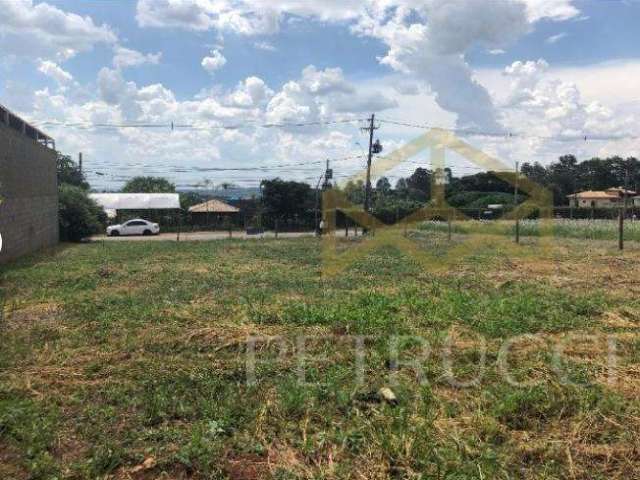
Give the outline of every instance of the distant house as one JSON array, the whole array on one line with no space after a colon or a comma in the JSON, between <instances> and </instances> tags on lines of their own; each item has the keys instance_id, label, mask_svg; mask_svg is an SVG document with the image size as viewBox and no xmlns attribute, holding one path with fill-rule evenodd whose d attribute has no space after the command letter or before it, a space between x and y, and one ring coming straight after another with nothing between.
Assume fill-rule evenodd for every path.
<instances>
[{"instance_id":1,"label":"distant house","mask_svg":"<svg viewBox=\"0 0 640 480\"><path fill-rule=\"evenodd\" d=\"M633 198L633 205L636 206L640 207L640 196L637 196Z\"/></svg>"},{"instance_id":2,"label":"distant house","mask_svg":"<svg viewBox=\"0 0 640 480\"><path fill-rule=\"evenodd\" d=\"M579 208L612 208L620 206L623 204L625 198L629 198L637 194L636 192L625 189L621 187L616 187L614 188L610 188L603 191L587 191L575 193L567 196L572 206Z\"/></svg>"}]
</instances>

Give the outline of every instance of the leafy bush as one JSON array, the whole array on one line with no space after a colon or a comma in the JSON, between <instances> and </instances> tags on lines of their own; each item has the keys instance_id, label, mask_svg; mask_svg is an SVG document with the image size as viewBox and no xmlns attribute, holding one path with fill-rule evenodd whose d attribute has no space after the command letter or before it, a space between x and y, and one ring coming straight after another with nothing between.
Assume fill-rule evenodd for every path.
<instances>
[{"instance_id":1,"label":"leafy bush","mask_svg":"<svg viewBox=\"0 0 640 480\"><path fill-rule=\"evenodd\" d=\"M377 219L387 224L393 224L401 220L405 217L418 210L424 206L424 204L418 201L401 199L397 199L390 196L377 198L373 206L372 213Z\"/></svg>"},{"instance_id":2,"label":"leafy bush","mask_svg":"<svg viewBox=\"0 0 640 480\"><path fill-rule=\"evenodd\" d=\"M98 232L105 226L107 218L105 213L102 208L89 198L86 191L82 188L66 184L62 184L59 188L59 223L61 240L66 241L73 241L77 242L90 235Z\"/></svg>"}]
</instances>

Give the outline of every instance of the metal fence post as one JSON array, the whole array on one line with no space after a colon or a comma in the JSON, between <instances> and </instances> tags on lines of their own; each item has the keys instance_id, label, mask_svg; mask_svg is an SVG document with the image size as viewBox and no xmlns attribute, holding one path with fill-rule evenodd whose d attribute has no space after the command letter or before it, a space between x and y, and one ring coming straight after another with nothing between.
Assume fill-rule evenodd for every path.
<instances>
[{"instance_id":1,"label":"metal fence post","mask_svg":"<svg viewBox=\"0 0 640 480\"><path fill-rule=\"evenodd\" d=\"M178 215L178 219L177 238L176 242L180 242L180 238L182 219L181 210L179 210Z\"/></svg>"},{"instance_id":2,"label":"metal fence post","mask_svg":"<svg viewBox=\"0 0 640 480\"><path fill-rule=\"evenodd\" d=\"M619 211L619 240L618 245L620 251L624 250L624 211L622 207L621 207Z\"/></svg>"},{"instance_id":3,"label":"metal fence post","mask_svg":"<svg viewBox=\"0 0 640 480\"><path fill-rule=\"evenodd\" d=\"M517 208L516 206L515 221L515 241L518 245L520 242L520 227L519 216L517 212Z\"/></svg>"}]
</instances>

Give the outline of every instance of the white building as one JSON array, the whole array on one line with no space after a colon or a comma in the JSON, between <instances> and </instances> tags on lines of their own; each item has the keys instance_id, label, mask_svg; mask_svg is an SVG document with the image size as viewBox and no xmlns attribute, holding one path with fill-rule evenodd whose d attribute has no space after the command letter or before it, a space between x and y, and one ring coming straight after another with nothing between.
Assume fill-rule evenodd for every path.
<instances>
[{"instance_id":1,"label":"white building","mask_svg":"<svg viewBox=\"0 0 640 480\"><path fill-rule=\"evenodd\" d=\"M612 188L602 191L586 191L573 194L567 196L573 207L580 208L609 208L618 207L623 204L625 197L629 198L636 194L636 192L620 188Z\"/></svg>"}]
</instances>

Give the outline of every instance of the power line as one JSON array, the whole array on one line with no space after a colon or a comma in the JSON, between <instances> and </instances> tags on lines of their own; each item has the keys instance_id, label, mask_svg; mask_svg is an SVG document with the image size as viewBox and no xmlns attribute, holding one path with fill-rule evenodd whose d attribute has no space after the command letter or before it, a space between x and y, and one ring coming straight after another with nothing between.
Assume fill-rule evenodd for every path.
<instances>
[{"instance_id":1,"label":"power line","mask_svg":"<svg viewBox=\"0 0 640 480\"><path fill-rule=\"evenodd\" d=\"M494 132L478 130L444 127L435 125L419 124L387 119L377 119L382 123L426 130L437 129L448 131L461 135L478 136L497 138L514 138L533 139L564 142L587 141L605 141L635 139L640 139L639 135L605 135L589 134L573 135L545 136L529 134L508 132Z\"/></svg>"},{"instance_id":2,"label":"power line","mask_svg":"<svg viewBox=\"0 0 640 480\"><path fill-rule=\"evenodd\" d=\"M369 122L371 118L354 118L350 119L324 120L304 122L256 123L250 122L222 125L179 124L172 121L168 123L103 123L46 121L40 122L31 122L31 124L39 128L49 126L82 129L86 130L99 129L156 129L201 131L222 130L237 130L251 128L294 128L346 124L361 122ZM548 136L506 131L492 131L447 127L431 124L423 124L378 117L378 122L393 125L425 130L438 129L452 132L461 135L478 136L494 138L517 138L564 142L587 141L607 141L631 139L640 139L640 135L615 135L593 134L565 135Z\"/></svg>"},{"instance_id":3,"label":"power line","mask_svg":"<svg viewBox=\"0 0 640 480\"><path fill-rule=\"evenodd\" d=\"M109 128L118 129L122 128L149 129L188 130L199 131L222 130L236 130L248 128L285 128L298 127L319 126L339 124L346 124L365 121L366 119L357 118L353 119L324 120L308 122L257 123L246 122L237 124L219 125L185 124L178 124L173 122L167 123L101 123L79 122L72 123L68 122L46 121L38 123L34 121L33 125L38 127L49 126L56 126L69 128L86 129Z\"/></svg>"},{"instance_id":4,"label":"power line","mask_svg":"<svg viewBox=\"0 0 640 480\"><path fill-rule=\"evenodd\" d=\"M218 172L236 171L240 172L259 171L266 171L284 168L288 168L294 171L312 171L313 169L290 168L296 167L316 165L325 163L327 160L315 161L291 163L286 163L252 167L200 167L196 166L190 167L184 167L173 165L162 165L156 164L152 165L140 164L132 164L118 167L121 169L145 169L146 173L156 173L147 169L150 168L172 168L172 173L195 173ZM340 162L363 158L363 155L353 155L327 159L332 162ZM96 169L86 170L83 171L90 173L101 174L102 172ZM166 173L161 171L157 173Z\"/></svg>"},{"instance_id":5,"label":"power line","mask_svg":"<svg viewBox=\"0 0 640 480\"><path fill-rule=\"evenodd\" d=\"M122 166L120 170L135 170L139 168L144 169L144 174L151 175L161 175L175 178L172 174L218 172L267 172L271 170L285 166L294 165L301 165L301 163L294 164L281 164L270 167L226 168L217 168L207 169L196 167L189 169L184 169L175 168L171 171L163 170L149 170L149 166L141 164L137 164L128 168ZM88 170L84 169L86 173L95 175L106 180L115 181L125 181L136 175L135 171L129 174L119 175L115 174L109 175L94 169ZM240 176L241 177L224 177L232 181L260 183L264 178ZM459 170L476 173L484 170L484 168L468 166L452 166L451 169L455 171ZM432 168L431 164L419 161L404 162L401 166L420 166L426 168ZM353 176L359 172L334 174L335 179L353 178ZM362 158L362 155L355 155L332 159L329 161L339 161ZM309 169L289 169L289 171L284 173L303 173L315 171L310 167ZM317 175L310 176L298 177L302 180L312 181L317 179ZM303 164L322 164L327 160L310 162ZM199 186L195 184L192 186Z\"/></svg>"},{"instance_id":6,"label":"power line","mask_svg":"<svg viewBox=\"0 0 640 480\"><path fill-rule=\"evenodd\" d=\"M266 166L254 167L233 167L229 168L223 167L193 167L192 171L202 172L213 171L261 171L284 168L313 165L316 164L324 164L327 160L323 160L321 161L304 162L284 164L278 164ZM356 159L363 158L363 155L353 155L344 157L329 159L327 159L332 162L338 162Z\"/></svg>"}]
</instances>

